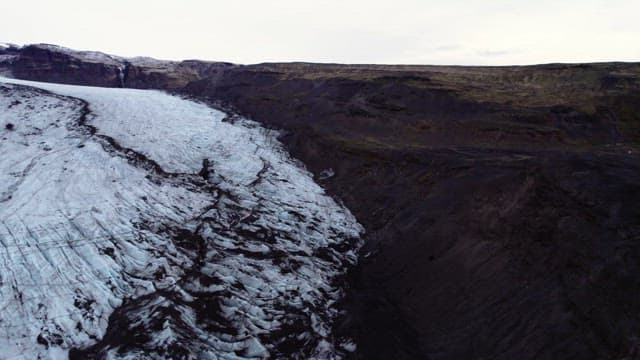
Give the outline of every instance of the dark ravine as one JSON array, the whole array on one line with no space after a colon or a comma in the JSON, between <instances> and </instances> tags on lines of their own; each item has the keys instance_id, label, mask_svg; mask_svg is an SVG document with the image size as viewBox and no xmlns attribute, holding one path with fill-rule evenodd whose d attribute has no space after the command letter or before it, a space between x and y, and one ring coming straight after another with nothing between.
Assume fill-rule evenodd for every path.
<instances>
[{"instance_id":1,"label":"dark ravine","mask_svg":"<svg viewBox=\"0 0 640 360\"><path fill-rule=\"evenodd\" d=\"M265 64L245 66L194 61L178 62L146 62L130 65L125 82L126 87L168 89L225 107L274 128L287 130L282 142L316 175L330 168L336 174L321 181L324 187L344 201L368 231L359 267L351 273L351 293L345 305L349 315L336 330L355 336L358 343L357 359L552 359L565 358L640 359L640 207L640 63L549 65L521 67L464 67L292 64ZM0 66L18 78L91 85L118 86L118 65L90 62L53 48L38 46L0 50L0 55L16 56Z\"/></svg>"}]
</instances>

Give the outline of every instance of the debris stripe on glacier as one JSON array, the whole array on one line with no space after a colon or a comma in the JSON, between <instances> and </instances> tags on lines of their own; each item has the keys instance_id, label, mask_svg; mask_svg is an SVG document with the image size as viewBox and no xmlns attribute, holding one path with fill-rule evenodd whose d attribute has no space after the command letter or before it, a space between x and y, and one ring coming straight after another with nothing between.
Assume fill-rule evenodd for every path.
<instances>
[{"instance_id":1,"label":"debris stripe on glacier","mask_svg":"<svg viewBox=\"0 0 640 360\"><path fill-rule=\"evenodd\" d=\"M274 136L250 121L245 120L232 124L221 121L225 115L203 105L151 91L93 88L4 80L35 86L88 101L94 116L87 122L103 134L157 162L165 171L192 174L201 170L202 159L209 158L212 164L207 183L216 185L214 206L208 205L205 212L195 211L200 216L184 223L202 240L204 249L199 256L199 263L178 280L171 297L147 290L148 297L169 307L198 298L217 303L218 311L231 320L223 326L214 326L219 332L203 329L190 308L180 314L189 318L185 323L195 324L189 331L198 341L175 336L166 338L164 344L147 344L142 354L151 347L175 349L181 341L191 342L189 351L200 356L210 352L212 358L224 353L261 357L281 353L287 344L301 346L299 356L337 356L329 330L331 321L337 316L334 304L342 295L334 283L336 277L343 273L345 265L355 262L355 252L359 244L358 235L362 230L350 213L327 197L307 172L289 158ZM309 328L309 332L292 339L284 331L296 327ZM142 321L146 309L142 306L136 311L121 316ZM178 246L174 251L193 262L194 254ZM233 334L244 333L251 335L242 341L235 341ZM171 325L164 323L162 333L166 336ZM113 343L99 351L109 352ZM269 334L282 332L278 339ZM135 299L128 303L135 309Z\"/></svg>"}]
</instances>

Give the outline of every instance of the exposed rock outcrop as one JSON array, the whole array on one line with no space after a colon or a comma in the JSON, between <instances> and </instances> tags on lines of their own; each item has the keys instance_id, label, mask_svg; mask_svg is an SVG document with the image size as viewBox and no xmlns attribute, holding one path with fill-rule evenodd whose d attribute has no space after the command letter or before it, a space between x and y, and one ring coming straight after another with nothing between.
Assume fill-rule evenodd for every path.
<instances>
[{"instance_id":1,"label":"exposed rock outcrop","mask_svg":"<svg viewBox=\"0 0 640 360\"><path fill-rule=\"evenodd\" d=\"M21 47L13 46L0 50L0 66L17 78L28 80L70 84L110 87L122 87L146 89L152 88L172 90L179 89L191 82L202 78L205 74L209 76L224 68L233 67L231 63L217 63L192 60L182 61L167 61L141 57L133 58L125 58L92 51L76 51L57 46L45 44L38 44Z\"/></svg>"}]
</instances>

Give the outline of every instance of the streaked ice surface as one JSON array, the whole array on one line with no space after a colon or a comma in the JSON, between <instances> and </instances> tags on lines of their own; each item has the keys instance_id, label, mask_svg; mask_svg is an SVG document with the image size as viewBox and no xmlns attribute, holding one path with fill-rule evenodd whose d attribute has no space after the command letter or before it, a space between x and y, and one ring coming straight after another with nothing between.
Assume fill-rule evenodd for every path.
<instances>
[{"instance_id":1,"label":"streaked ice surface","mask_svg":"<svg viewBox=\"0 0 640 360\"><path fill-rule=\"evenodd\" d=\"M335 339L330 329L338 314L336 303L342 298L341 275L355 262L362 229L350 212L331 198L313 180L311 174L289 157L273 133L246 119L227 120L225 114L208 106L157 91L71 86L0 78L0 343L2 358L66 358L70 348L91 348L94 354L116 358L239 358L298 357L339 358L354 347L349 339ZM126 348L116 336L132 336L144 333Z\"/></svg>"}]
</instances>

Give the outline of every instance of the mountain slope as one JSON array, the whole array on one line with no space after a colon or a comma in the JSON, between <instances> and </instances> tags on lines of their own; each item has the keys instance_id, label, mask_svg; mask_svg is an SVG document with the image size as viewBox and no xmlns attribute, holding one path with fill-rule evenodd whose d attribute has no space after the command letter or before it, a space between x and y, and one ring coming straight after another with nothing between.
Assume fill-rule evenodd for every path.
<instances>
[{"instance_id":1,"label":"mountain slope","mask_svg":"<svg viewBox=\"0 0 640 360\"><path fill-rule=\"evenodd\" d=\"M357 338L360 358L506 359L619 358L636 356L640 306L635 295L640 289L636 276L640 236L640 215L635 205L640 199L640 116L640 66L613 63L490 68L472 67L391 66L302 64L265 64L231 68L222 75L190 83L185 92L226 105L271 127L289 130L284 144L317 175L331 167L333 176L323 181L323 186L339 196L367 229L361 261L353 275L348 307L351 316L342 329Z\"/></svg>"},{"instance_id":2,"label":"mountain slope","mask_svg":"<svg viewBox=\"0 0 640 360\"><path fill-rule=\"evenodd\" d=\"M32 358L38 354L58 359L73 348L72 356L87 357L248 358L292 356L341 356L340 341L329 331L338 314L335 304L342 296L339 279L356 258L360 226L346 209L337 204L281 148L274 134L243 118L228 118L222 113L201 104L153 91L80 87L19 81L1 77L3 118L2 157L2 255L3 259L2 298L4 309L0 318L7 333L2 346L4 356Z\"/></svg>"},{"instance_id":3,"label":"mountain slope","mask_svg":"<svg viewBox=\"0 0 640 360\"><path fill-rule=\"evenodd\" d=\"M557 64L505 67L411 66L315 64L302 63L242 65L189 62L199 69L196 81L166 67L154 75L162 82L141 77L123 85L144 88L162 87L172 78L180 78L185 86L171 89L257 120L265 127L284 130L281 139L295 158L303 161L329 193L341 198L367 230L358 267L349 275L351 288L343 305L348 314L335 333L355 336L358 347L353 357L369 359L409 358L478 359L637 358L640 315L638 272L640 217L636 205L639 201L640 69L639 63ZM93 73L91 63L52 49L31 52L15 48L0 54L9 58L0 67L19 77L91 84L117 77L117 68Z\"/></svg>"}]
</instances>

